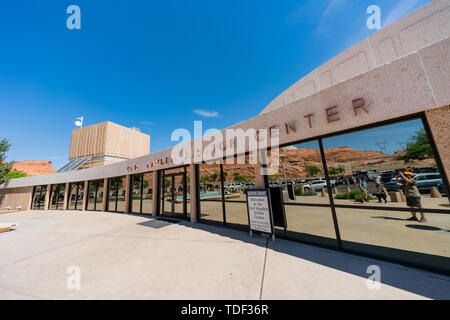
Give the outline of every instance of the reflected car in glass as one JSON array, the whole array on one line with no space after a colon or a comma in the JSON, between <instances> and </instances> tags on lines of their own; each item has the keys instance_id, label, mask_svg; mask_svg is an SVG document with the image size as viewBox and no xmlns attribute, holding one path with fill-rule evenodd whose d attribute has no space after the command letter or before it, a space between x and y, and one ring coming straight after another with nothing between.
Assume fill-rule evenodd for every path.
<instances>
[{"instance_id":1,"label":"reflected car in glass","mask_svg":"<svg viewBox=\"0 0 450 320\"><path fill-rule=\"evenodd\" d=\"M382 174L380 176L380 180L385 183L388 182L390 182L394 177L395 179L395 171L385 171L387 172L382 172Z\"/></svg>"},{"instance_id":2,"label":"reflected car in glass","mask_svg":"<svg viewBox=\"0 0 450 320\"><path fill-rule=\"evenodd\" d=\"M385 183L384 182L384 187L385 187L387 191L396 191L401 189L402 188L402 184L398 183L395 181L390 181Z\"/></svg>"},{"instance_id":3,"label":"reflected car in glass","mask_svg":"<svg viewBox=\"0 0 450 320\"><path fill-rule=\"evenodd\" d=\"M316 192L317 191L321 191L322 189L327 187L327 185L326 180L313 180L315 181L311 181L310 183L303 186L305 192L312 191ZM335 180L333 179L330 181L330 185L333 186L335 185Z\"/></svg>"},{"instance_id":4,"label":"reflected car in glass","mask_svg":"<svg viewBox=\"0 0 450 320\"><path fill-rule=\"evenodd\" d=\"M418 174L413 177L413 178L416 182L417 188L422 192L428 192L430 191L432 187L438 187L441 183L442 185L442 179L439 173L433 173L431 174Z\"/></svg>"}]
</instances>

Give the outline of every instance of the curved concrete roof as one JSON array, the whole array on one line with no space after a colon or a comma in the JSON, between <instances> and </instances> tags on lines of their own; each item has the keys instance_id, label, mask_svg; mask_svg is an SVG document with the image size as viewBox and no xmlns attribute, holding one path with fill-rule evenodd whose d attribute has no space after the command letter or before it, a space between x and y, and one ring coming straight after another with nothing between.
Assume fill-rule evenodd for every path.
<instances>
[{"instance_id":1,"label":"curved concrete roof","mask_svg":"<svg viewBox=\"0 0 450 320\"><path fill-rule=\"evenodd\" d=\"M435 0L386 27L343 52L301 79L291 86L265 107L261 113L272 111L301 99L307 97L344 81L367 72L373 69L410 54L448 37L450 33L450 0Z\"/></svg>"}]
</instances>

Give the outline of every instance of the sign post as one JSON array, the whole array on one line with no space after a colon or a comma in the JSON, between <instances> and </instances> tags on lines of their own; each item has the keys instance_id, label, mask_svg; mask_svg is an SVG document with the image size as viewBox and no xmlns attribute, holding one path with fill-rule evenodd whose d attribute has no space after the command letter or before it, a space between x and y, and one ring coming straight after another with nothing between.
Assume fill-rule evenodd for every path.
<instances>
[{"instance_id":1,"label":"sign post","mask_svg":"<svg viewBox=\"0 0 450 320\"><path fill-rule=\"evenodd\" d=\"M275 240L274 226L271 205L270 193L268 189L251 189L246 192L249 223L250 230L250 234L252 237L253 232L261 232L266 233L272 235L272 239Z\"/></svg>"}]
</instances>

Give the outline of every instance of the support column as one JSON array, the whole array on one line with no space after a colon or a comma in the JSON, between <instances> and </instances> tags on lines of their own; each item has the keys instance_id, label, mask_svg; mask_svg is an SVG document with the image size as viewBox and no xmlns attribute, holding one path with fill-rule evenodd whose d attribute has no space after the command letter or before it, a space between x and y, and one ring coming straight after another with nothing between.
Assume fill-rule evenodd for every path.
<instances>
[{"instance_id":1,"label":"support column","mask_svg":"<svg viewBox=\"0 0 450 320\"><path fill-rule=\"evenodd\" d=\"M32 210L32 207L34 195L34 188L36 187L30 187L31 189L30 194L31 196L27 204L27 207L23 209L25 210Z\"/></svg>"},{"instance_id":2,"label":"support column","mask_svg":"<svg viewBox=\"0 0 450 320\"><path fill-rule=\"evenodd\" d=\"M255 166L255 184L257 188L264 188L268 187L268 178L267 159L266 154L267 150L263 149L259 149L258 152L257 164Z\"/></svg>"},{"instance_id":3,"label":"support column","mask_svg":"<svg viewBox=\"0 0 450 320\"><path fill-rule=\"evenodd\" d=\"M129 213L130 205L130 193L131 195L130 189L131 179L131 175L126 175L125 182L125 190L124 209L124 213Z\"/></svg>"},{"instance_id":4,"label":"support column","mask_svg":"<svg viewBox=\"0 0 450 320\"><path fill-rule=\"evenodd\" d=\"M450 106L446 106L434 109L425 111L426 122L425 124L425 131L429 130L435 144L431 143L435 156L435 160L438 167L441 171L441 176L445 186L449 188L450 168L450 150L449 146L450 136L450 132L448 129L448 125L450 121ZM449 194L450 190L447 189L447 195Z\"/></svg>"},{"instance_id":5,"label":"support column","mask_svg":"<svg viewBox=\"0 0 450 320\"><path fill-rule=\"evenodd\" d=\"M157 170L153 172L153 178L152 176L153 181L152 200L152 216L157 216L159 210L160 192L160 184L159 182L160 172L161 171Z\"/></svg>"},{"instance_id":6,"label":"support column","mask_svg":"<svg viewBox=\"0 0 450 320\"><path fill-rule=\"evenodd\" d=\"M109 194L108 185L108 178L104 178L103 190L102 203L102 212L104 212L107 210L108 192Z\"/></svg>"},{"instance_id":7,"label":"support column","mask_svg":"<svg viewBox=\"0 0 450 320\"><path fill-rule=\"evenodd\" d=\"M198 164L191 164L189 165L190 171L190 221L193 222L197 222L197 215L200 215L200 204L198 200L199 194L198 168Z\"/></svg>"},{"instance_id":8,"label":"support column","mask_svg":"<svg viewBox=\"0 0 450 320\"><path fill-rule=\"evenodd\" d=\"M50 197L51 189L52 185L51 184L47 186L47 191L45 197L44 206L44 210L49 210L50 202Z\"/></svg>"},{"instance_id":9,"label":"support column","mask_svg":"<svg viewBox=\"0 0 450 320\"><path fill-rule=\"evenodd\" d=\"M257 188L265 188L264 175L261 174L262 170L263 169L261 164L256 164L255 167L255 184Z\"/></svg>"},{"instance_id":10,"label":"support column","mask_svg":"<svg viewBox=\"0 0 450 320\"><path fill-rule=\"evenodd\" d=\"M69 191L70 183L66 183L65 187L64 200L63 206L63 210L68 210L69 198L68 200L69 195Z\"/></svg>"},{"instance_id":11,"label":"support column","mask_svg":"<svg viewBox=\"0 0 450 320\"><path fill-rule=\"evenodd\" d=\"M85 181L84 182L83 199L83 204L82 211L86 211L87 209L88 198L89 192L89 181L87 180Z\"/></svg>"}]
</instances>

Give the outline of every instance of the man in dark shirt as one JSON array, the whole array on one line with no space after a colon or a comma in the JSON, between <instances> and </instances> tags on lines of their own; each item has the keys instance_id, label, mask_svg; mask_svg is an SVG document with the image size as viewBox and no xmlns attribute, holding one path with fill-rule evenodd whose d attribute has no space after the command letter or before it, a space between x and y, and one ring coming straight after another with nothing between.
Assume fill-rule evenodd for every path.
<instances>
[{"instance_id":1,"label":"man in dark shirt","mask_svg":"<svg viewBox=\"0 0 450 320\"><path fill-rule=\"evenodd\" d=\"M410 208L414 209L415 208L422 209L421 195L417 187L414 179L412 179L412 174L409 170L404 172L400 171L396 176L396 182L401 183L406 199L407 204ZM411 211L412 216L406 220L425 222L427 222L425 215L421 210L420 213L421 217L419 221L416 216L416 211ZM402 181L399 181L399 175L402 179Z\"/></svg>"}]
</instances>

